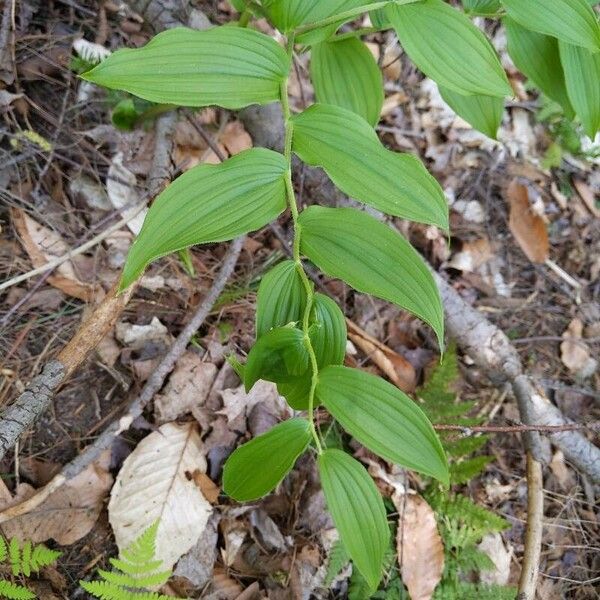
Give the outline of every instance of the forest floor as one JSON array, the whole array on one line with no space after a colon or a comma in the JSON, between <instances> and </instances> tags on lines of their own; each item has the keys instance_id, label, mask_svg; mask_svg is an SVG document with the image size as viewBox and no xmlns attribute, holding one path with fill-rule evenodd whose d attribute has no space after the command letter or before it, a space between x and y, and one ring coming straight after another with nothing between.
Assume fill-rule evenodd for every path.
<instances>
[{"instance_id":1,"label":"forest floor","mask_svg":"<svg viewBox=\"0 0 600 600\"><path fill-rule=\"evenodd\" d=\"M378 131L387 147L419 156L441 184L451 202L451 239L434 228L397 221L403 233L462 297L510 337L530 375L567 417L582 425L600 420L600 161L564 152L560 122L542 122L539 100L512 69L518 99L508 104L498 143L482 136L453 114L440 98L436 86L416 71L387 33L367 38L384 68L386 99ZM115 230L124 210L138 206L148 188L156 138L154 119L141 120L131 132L116 128L110 114L124 98L78 80L75 40L84 39L109 49L143 45L161 25L150 14L137 12L121 1L20 0L15 3L16 36L0 51L0 282L7 282L97 237L96 243L53 271L25 279L0 291L0 409L9 406L43 365L56 356L117 279L141 218ZM347 597L349 570L342 571L329 592L314 588L333 540L312 460L302 460L277 493L251 505L237 505L220 493L221 464L234 447L285 417L288 411L270 385L246 394L224 357L231 353L243 358L253 342L256 291L262 274L285 255L285 247L271 228L249 235L227 286L157 397L100 461L72 486L29 514L1 525L6 536L19 534L63 551L57 566L35 581L41 598L82 598L77 581L90 578L117 550L106 510L113 480L138 443L166 423L198 424L206 466L198 485L209 502L211 518L194 556L180 562L170 592L197 598L270 598ZM0 503L5 507L29 496L52 478L128 408L211 287L227 248L225 244L191 248L188 262L174 254L152 264L114 327L56 395L49 409L0 464ZM538 598L600 599L600 528L594 486L554 448L543 481L545 505ZM423 385L440 360L432 333L412 316L384 302L353 292L340 281L322 282L348 315L350 336L346 363L385 376L410 393ZM509 527L488 539L488 553L497 567L487 582L515 586L523 553L527 497L525 454L519 434L491 433L478 453L489 457L481 473L454 488L507 520ZM226 157L252 146L252 139L234 113L207 108L195 113L180 111L171 141L170 168L174 176L204 161L220 160L201 133L206 132ZM474 402L469 414L480 418L483 425L514 425L520 421L515 402L504 387L491 380L458 349L459 378L448 382L459 400ZM384 488L420 493L426 484L417 476L393 471L354 447ZM223 24L236 16L227 1L195 2L192 18ZM305 54L300 56L291 88L295 110L313 101ZM297 188L304 205L319 200L319 190ZM188 23L191 16L166 12L162 14ZM284 233L290 225L287 212L278 221Z\"/></svg>"}]
</instances>

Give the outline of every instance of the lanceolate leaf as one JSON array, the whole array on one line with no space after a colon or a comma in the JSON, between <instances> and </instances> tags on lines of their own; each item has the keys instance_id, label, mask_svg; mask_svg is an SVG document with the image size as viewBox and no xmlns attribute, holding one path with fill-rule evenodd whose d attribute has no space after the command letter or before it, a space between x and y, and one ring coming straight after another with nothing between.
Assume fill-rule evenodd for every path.
<instances>
[{"instance_id":1,"label":"lanceolate leaf","mask_svg":"<svg viewBox=\"0 0 600 600\"><path fill-rule=\"evenodd\" d=\"M306 450L311 438L309 423L306 419L298 418L293 418L275 426L270 431L253 439L235 450L228 459L224 467L223 476L223 486L226 493L237 501L244 502L258 499L272 491L283 479L292 468L298 457Z\"/></svg>"},{"instance_id":2,"label":"lanceolate leaf","mask_svg":"<svg viewBox=\"0 0 600 600\"><path fill-rule=\"evenodd\" d=\"M341 366L327 366L320 372L316 392L318 398L336 420L360 443L387 460L436 478L448 484L448 469L445 454L437 435L426 416L417 404L396 387L380 378L362 371Z\"/></svg>"},{"instance_id":3,"label":"lanceolate leaf","mask_svg":"<svg viewBox=\"0 0 600 600\"><path fill-rule=\"evenodd\" d=\"M496 13L500 10L501 6L500 0L462 0L462 3L465 10L471 14L476 15L492 15Z\"/></svg>"},{"instance_id":4,"label":"lanceolate leaf","mask_svg":"<svg viewBox=\"0 0 600 600\"><path fill-rule=\"evenodd\" d=\"M451 89L439 86L440 93L445 102L463 119L475 128L491 138L496 139L498 129L502 120L504 106L504 102L503 98L495 96L471 95L463 95L458 93Z\"/></svg>"},{"instance_id":5,"label":"lanceolate leaf","mask_svg":"<svg viewBox=\"0 0 600 600\"><path fill-rule=\"evenodd\" d=\"M594 51L600 50L600 26L593 10L587 0L554 0L550 2L543 0L502 0L510 17L526 28L555 37L568 43L584 47Z\"/></svg>"},{"instance_id":6,"label":"lanceolate leaf","mask_svg":"<svg viewBox=\"0 0 600 600\"><path fill-rule=\"evenodd\" d=\"M592 53L586 49L562 42L559 42L561 60L565 76L567 91L572 104L583 125L586 133L592 140L600 128L600 52Z\"/></svg>"},{"instance_id":7,"label":"lanceolate leaf","mask_svg":"<svg viewBox=\"0 0 600 600\"><path fill-rule=\"evenodd\" d=\"M218 165L200 165L188 171L177 179L156 198L146 217L141 231L129 253L121 281L121 289L125 289L141 274L148 263L164 255L196 244L229 240L237 236L259 228L271 221L285 209L285 191L284 174L286 170L286 161L281 154L265 149L256 148L242 152Z\"/></svg>"},{"instance_id":8,"label":"lanceolate leaf","mask_svg":"<svg viewBox=\"0 0 600 600\"><path fill-rule=\"evenodd\" d=\"M256 334L258 338L273 327L281 327L291 322L298 322L302 320L306 303L306 292L296 265L292 260L285 260L273 268L263 277L258 291L256 313Z\"/></svg>"},{"instance_id":9,"label":"lanceolate leaf","mask_svg":"<svg viewBox=\"0 0 600 600\"><path fill-rule=\"evenodd\" d=\"M301 228L301 251L327 275L344 280L356 290L382 298L414 313L432 326L442 347L444 330L442 304L436 284L420 256L403 237L389 227L363 212L348 208L330 208L311 206L300 214L299 221Z\"/></svg>"},{"instance_id":10,"label":"lanceolate leaf","mask_svg":"<svg viewBox=\"0 0 600 600\"><path fill-rule=\"evenodd\" d=\"M383 501L373 481L363 466L349 455L340 450L330 449L319 456L318 462L321 481L327 505L344 546L355 565L368 583L373 592L381 579L385 552L389 542L389 533Z\"/></svg>"},{"instance_id":11,"label":"lanceolate leaf","mask_svg":"<svg viewBox=\"0 0 600 600\"><path fill-rule=\"evenodd\" d=\"M312 47L311 53L310 72L315 91L316 98L319 103L330 104L347 108L362 117L373 126L378 122L384 98L382 74L372 54L362 41L356 38L348 38L340 41L323 42Z\"/></svg>"},{"instance_id":12,"label":"lanceolate leaf","mask_svg":"<svg viewBox=\"0 0 600 600\"><path fill-rule=\"evenodd\" d=\"M329 365L343 363L345 354L347 337L347 329L344 315L336 303L329 297L320 293L316 293L314 298L312 320L313 324L309 333L314 351L317 359L317 363L320 368Z\"/></svg>"},{"instance_id":13,"label":"lanceolate leaf","mask_svg":"<svg viewBox=\"0 0 600 600\"><path fill-rule=\"evenodd\" d=\"M247 392L260 379L271 381L276 383L294 381L297 376L305 374L309 366L308 355L304 342L303 331L294 327L281 327L272 330L261 336L249 352L244 371L244 383Z\"/></svg>"},{"instance_id":14,"label":"lanceolate leaf","mask_svg":"<svg viewBox=\"0 0 600 600\"><path fill-rule=\"evenodd\" d=\"M565 114L571 118L574 112L568 97L562 68L560 68L560 62L558 42L555 38L536 32L524 27L508 16L503 19L506 31L508 50L511 58L519 70L523 72L546 96L559 103L563 107Z\"/></svg>"},{"instance_id":15,"label":"lanceolate leaf","mask_svg":"<svg viewBox=\"0 0 600 600\"><path fill-rule=\"evenodd\" d=\"M512 91L503 69L491 44L480 30L462 13L441 0L426 0L412 4L400 5L389 4L385 9L403 47L416 66L428 76L439 84L462 94L477 94L499 96L512 95Z\"/></svg>"},{"instance_id":16,"label":"lanceolate leaf","mask_svg":"<svg viewBox=\"0 0 600 600\"><path fill-rule=\"evenodd\" d=\"M191 106L217 105L232 109L237 109L255 103L263 104L278 100L280 95L280 85L287 75L289 67L287 56L283 48L267 35L249 29L237 27L216 27L203 31L181 28L171 29L157 35L144 48L119 50L81 77L108 88L123 90L153 102Z\"/></svg>"},{"instance_id":17,"label":"lanceolate leaf","mask_svg":"<svg viewBox=\"0 0 600 600\"><path fill-rule=\"evenodd\" d=\"M323 168L335 184L346 194L389 214L436 225L444 229L448 229L448 211L446 199L439 185L415 156L388 151L381 143L372 127L362 118L348 110L330 105L316 104L293 118L293 151L306 163Z\"/></svg>"}]
</instances>

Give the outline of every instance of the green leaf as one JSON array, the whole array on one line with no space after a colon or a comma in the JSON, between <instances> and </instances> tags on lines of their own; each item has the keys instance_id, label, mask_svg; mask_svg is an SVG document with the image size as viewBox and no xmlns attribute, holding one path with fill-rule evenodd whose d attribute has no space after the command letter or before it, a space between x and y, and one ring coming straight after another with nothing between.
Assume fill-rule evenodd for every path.
<instances>
[{"instance_id":1,"label":"green leaf","mask_svg":"<svg viewBox=\"0 0 600 600\"><path fill-rule=\"evenodd\" d=\"M87 80L112 89L121 89L152 102L189 106L201 106L216 105L231 109L238 109L251 104L263 104L279 100L281 84L288 75L289 61L283 48L267 35L249 29L237 27L215 27L204 31L181 28L171 29L157 35L143 48L118 50L82 77Z\"/></svg>"},{"instance_id":2,"label":"green leaf","mask_svg":"<svg viewBox=\"0 0 600 600\"><path fill-rule=\"evenodd\" d=\"M295 263L291 260L285 260L277 265L264 276L258 289L256 315L256 334L258 338L274 327L281 327L291 322L298 322L302 320L306 304L306 292L301 278Z\"/></svg>"},{"instance_id":3,"label":"green leaf","mask_svg":"<svg viewBox=\"0 0 600 600\"><path fill-rule=\"evenodd\" d=\"M370 11L369 15L372 25L379 30L391 29L392 27L390 22L386 15L384 7L376 10Z\"/></svg>"},{"instance_id":4,"label":"green leaf","mask_svg":"<svg viewBox=\"0 0 600 600\"><path fill-rule=\"evenodd\" d=\"M388 5L385 10L407 54L420 70L440 85L466 95L475 94L498 96L512 96L513 92L494 49L483 33L462 13L441 0L423 0L425 1L400 6L392 4Z\"/></svg>"},{"instance_id":5,"label":"green leaf","mask_svg":"<svg viewBox=\"0 0 600 600\"><path fill-rule=\"evenodd\" d=\"M279 327L271 330L260 337L249 352L244 371L244 382L246 391L250 390L259 379L280 383L294 381L297 376L302 375L307 371L309 364L309 359L305 344L302 330L293 327Z\"/></svg>"},{"instance_id":6,"label":"green leaf","mask_svg":"<svg viewBox=\"0 0 600 600\"><path fill-rule=\"evenodd\" d=\"M593 51L600 50L600 26L594 11L586 0L553 0L549 2L545 0L502 0L509 16L524 27L545 34L552 36L571 44L587 48Z\"/></svg>"},{"instance_id":7,"label":"green leaf","mask_svg":"<svg viewBox=\"0 0 600 600\"><path fill-rule=\"evenodd\" d=\"M522 26L509 17L504 17L503 22L506 30L508 53L519 70L523 73L547 96L561 105L569 118L573 117L573 109L568 98L563 71L560 67L560 61L558 43L556 39L530 30Z\"/></svg>"},{"instance_id":8,"label":"green leaf","mask_svg":"<svg viewBox=\"0 0 600 600\"><path fill-rule=\"evenodd\" d=\"M340 278L357 290L390 301L420 317L435 330L441 347L444 333L443 312L438 289L422 258L400 234L363 212L348 208L329 208L312 206L300 213L299 220L301 231L301 251L325 273L331 277Z\"/></svg>"},{"instance_id":9,"label":"green leaf","mask_svg":"<svg viewBox=\"0 0 600 600\"><path fill-rule=\"evenodd\" d=\"M362 118L350 111L336 106L315 104L293 118L293 150L305 163L323 168L338 188L348 195L391 215L436 225L448 230L448 209L446 199L439 185L415 156L388 151L381 143L372 127Z\"/></svg>"},{"instance_id":10,"label":"green leaf","mask_svg":"<svg viewBox=\"0 0 600 600\"><path fill-rule=\"evenodd\" d=\"M439 90L441 95L444 100L452 109L456 113L476 129L493 139L497 139L497 131L502 121L504 106L504 99L496 96L470 95L463 95L443 86L439 86Z\"/></svg>"},{"instance_id":11,"label":"green leaf","mask_svg":"<svg viewBox=\"0 0 600 600\"><path fill-rule=\"evenodd\" d=\"M338 539L332 546L328 558L327 571L324 582L324 587L329 588L342 569L349 563L349 557L347 552L340 540Z\"/></svg>"},{"instance_id":12,"label":"green leaf","mask_svg":"<svg viewBox=\"0 0 600 600\"><path fill-rule=\"evenodd\" d=\"M311 318L312 325L309 333L319 368L329 365L343 363L346 351L347 329L344 314L335 302L325 294L315 293Z\"/></svg>"},{"instance_id":13,"label":"green leaf","mask_svg":"<svg viewBox=\"0 0 600 600\"><path fill-rule=\"evenodd\" d=\"M298 418L293 418L277 425L266 433L257 437L237 448L229 457L224 467L223 476L223 486L226 493L237 501L244 502L257 499L271 492L283 479L292 468L297 459L306 449L311 439L310 424L306 419Z\"/></svg>"},{"instance_id":14,"label":"green leaf","mask_svg":"<svg viewBox=\"0 0 600 600\"><path fill-rule=\"evenodd\" d=\"M469 13L473 15L494 15L500 10L501 6L500 0L462 0L463 8Z\"/></svg>"},{"instance_id":15,"label":"green leaf","mask_svg":"<svg viewBox=\"0 0 600 600\"><path fill-rule=\"evenodd\" d=\"M342 366L329 366L320 371L316 392L317 397L337 421L358 441L366 447L385 459L438 479L447 484L449 475L446 456L438 437L425 414L414 401L396 387L380 378L362 371Z\"/></svg>"},{"instance_id":16,"label":"green leaf","mask_svg":"<svg viewBox=\"0 0 600 600\"><path fill-rule=\"evenodd\" d=\"M375 590L381 578L384 558L389 539L389 530L382 498L366 470L359 462L340 450L330 449L319 456L318 462L321 481L327 505L343 544L355 565L367 581L372 590Z\"/></svg>"},{"instance_id":17,"label":"green leaf","mask_svg":"<svg viewBox=\"0 0 600 600\"><path fill-rule=\"evenodd\" d=\"M4 580L0 580L0 597L12 600L31 600L36 598L36 595L23 586Z\"/></svg>"},{"instance_id":18,"label":"green leaf","mask_svg":"<svg viewBox=\"0 0 600 600\"><path fill-rule=\"evenodd\" d=\"M323 42L312 47L311 54L310 73L314 88L317 102L339 106L350 110L362 117L373 126L378 122L384 98L382 74L372 54L363 42L356 38L348 38L340 41Z\"/></svg>"},{"instance_id":19,"label":"green leaf","mask_svg":"<svg viewBox=\"0 0 600 600\"><path fill-rule=\"evenodd\" d=\"M572 104L588 136L593 140L600 127L600 52L592 53L588 50L559 41L560 57L564 71L567 91Z\"/></svg>"},{"instance_id":20,"label":"green leaf","mask_svg":"<svg viewBox=\"0 0 600 600\"><path fill-rule=\"evenodd\" d=\"M197 244L229 240L244 233L260 228L274 219L284 210L286 205L284 176L287 168L285 159L281 154L261 148L254 148L242 152L218 165L203 164L191 169L178 178L156 198L149 210L140 233L129 253L121 281L121 289L128 287L143 271L149 262L172 252Z\"/></svg>"}]
</instances>

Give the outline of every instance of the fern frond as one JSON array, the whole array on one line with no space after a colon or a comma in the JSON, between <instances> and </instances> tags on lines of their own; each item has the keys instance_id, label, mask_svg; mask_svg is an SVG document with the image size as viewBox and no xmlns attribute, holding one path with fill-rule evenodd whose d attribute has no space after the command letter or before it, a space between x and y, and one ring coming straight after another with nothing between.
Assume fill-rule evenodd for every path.
<instances>
[{"instance_id":1,"label":"fern frond","mask_svg":"<svg viewBox=\"0 0 600 600\"><path fill-rule=\"evenodd\" d=\"M450 478L451 484L462 484L466 483L481 473L486 466L495 458L492 456L481 455L450 464Z\"/></svg>"},{"instance_id":2,"label":"fern frond","mask_svg":"<svg viewBox=\"0 0 600 600\"><path fill-rule=\"evenodd\" d=\"M350 559L346 550L341 541L342 540L337 540L333 545L330 551L326 576L324 581L324 585L327 589L331 586L334 580L343 568L348 564Z\"/></svg>"},{"instance_id":3,"label":"fern frond","mask_svg":"<svg viewBox=\"0 0 600 600\"><path fill-rule=\"evenodd\" d=\"M156 592L140 591L142 592L132 591L117 585L104 581L94 581L90 582L80 581L80 584L83 589L99 600L184 600L168 596Z\"/></svg>"},{"instance_id":4,"label":"fern frond","mask_svg":"<svg viewBox=\"0 0 600 600\"><path fill-rule=\"evenodd\" d=\"M11 538L9 545L9 555L12 572L14 576L20 575L21 569L21 564L19 542L16 538Z\"/></svg>"},{"instance_id":5,"label":"fern frond","mask_svg":"<svg viewBox=\"0 0 600 600\"><path fill-rule=\"evenodd\" d=\"M38 573L40 569L55 563L62 553L59 551L50 549L42 544L37 544L33 549L31 554L30 565L31 570Z\"/></svg>"},{"instance_id":6,"label":"fern frond","mask_svg":"<svg viewBox=\"0 0 600 600\"><path fill-rule=\"evenodd\" d=\"M135 576L142 576L149 572L158 570L162 565L162 560L151 560L146 563L138 563L134 564L127 561L116 558L110 558L109 562L117 569L128 575Z\"/></svg>"},{"instance_id":7,"label":"fern frond","mask_svg":"<svg viewBox=\"0 0 600 600\"><path fill-rule=\"evenodd\" d=\"M30 540L27 540L23 545L22 549L21 564L21 570L23 574L28 578L31 574L31 568L32 548L32 544Z\"/></svg>"},{"instance_id":8,"label":"fern frond","mask_svg":"<svg viewBox=\"0 0 600 600\"><path fill-rule=\"evenodd\" d=\"M488 436L481 435L477 436L462 437L457 439L446 439L443 444L449 456L457 459L471 455L482 448L488 442Z\"/></svg>"},{"instance_id":9,"label":"fern frond","mask_svg":"<svg viewBox=\"0 0 600 600\"><path fill-rule=\"evenodd\" d=\"M149 588L166 583L171 575L171 571L165 571L148 574L142 577L137 577L115 571L107 571L99 569L98 574L106 581L122 587L143 588Z\"/></svg>"},{"instance_id":10,"label":"fern frond","mask_svg":"<svg viewBox=\"0 0 600 600\"><path fill-rule=\"evenodd\" d=\"M8 548L6 542L6 541L3 536L0 535L0 562L4 562L8 555Z\"/></svg>"},{"instance_id":11,"label":"fern frond","mask_svg":"<svg viewBox=\"0 0 600 600\"><path fill-rule=\"evenodd\" d=\"M0 580L0 597L9 599L10 600L32 600L37 597L31 591L24 587L5 580Z\"/></svg>"}]
</instances>

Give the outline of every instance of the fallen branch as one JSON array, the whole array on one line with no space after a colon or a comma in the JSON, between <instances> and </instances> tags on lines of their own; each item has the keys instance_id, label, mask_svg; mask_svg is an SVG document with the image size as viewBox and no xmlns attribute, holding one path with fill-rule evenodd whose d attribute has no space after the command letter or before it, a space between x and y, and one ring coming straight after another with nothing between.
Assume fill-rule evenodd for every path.
<instances>
[{"instance_id":1,"label":"fallen branch","mask_svg":"<svg viewBox=\"0 0 600 600\"><path fill-rule=\"evenodd\" d=\"M600 430L600 421L587 424L578 424L578 423L559 425L526 425L522 424L499 426L490 425L480 426L444 425L434 425L434 429L438 431L457 431L466 436L481 433L522 433L526 432L553 433L581 430L585 429L595 431Z\"/></svg>"}]
</instances>

